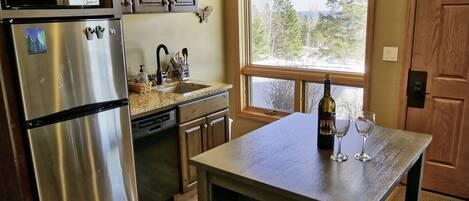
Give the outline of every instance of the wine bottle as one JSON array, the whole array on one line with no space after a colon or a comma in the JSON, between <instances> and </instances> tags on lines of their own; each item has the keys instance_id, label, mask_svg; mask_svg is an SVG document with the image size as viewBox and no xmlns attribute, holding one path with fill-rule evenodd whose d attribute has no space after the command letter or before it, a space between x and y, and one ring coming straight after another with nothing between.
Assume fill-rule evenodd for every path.
<instances>
[{"instance_id":1,"label":"wine bottle","mask_svg":"<svg viewBox=\"0 0 469 201\"><path fill-rule=\"evenodd\" d=\"M333 114L335 111L335 102L331 96L330 91L331 85L331 81L328 74L324 81L324 94L319 104L318 111L318 130L317 145L319 149L329 150L333 150L334 146L334 138L332 130L332 126L335 120Z\"/></svg>"}]
</instances>

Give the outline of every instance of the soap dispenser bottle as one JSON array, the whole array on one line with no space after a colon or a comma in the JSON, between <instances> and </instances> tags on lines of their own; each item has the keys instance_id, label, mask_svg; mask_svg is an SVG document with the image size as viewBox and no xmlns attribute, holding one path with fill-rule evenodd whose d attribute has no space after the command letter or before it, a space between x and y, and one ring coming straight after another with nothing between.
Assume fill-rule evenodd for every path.
<instances>
[{"instance_id":1,"label":"soap dispenser bottle","mask_svg":"<svg viewBox=\"0 0 469 201\"><path fill-rule=\"evenodd\" d=\"M143 71L144 65L140 65L140 71L137 75L136 78L136 82L139 83L147 83L149 81L148 74Z\"/></svg>"}]
</instances>

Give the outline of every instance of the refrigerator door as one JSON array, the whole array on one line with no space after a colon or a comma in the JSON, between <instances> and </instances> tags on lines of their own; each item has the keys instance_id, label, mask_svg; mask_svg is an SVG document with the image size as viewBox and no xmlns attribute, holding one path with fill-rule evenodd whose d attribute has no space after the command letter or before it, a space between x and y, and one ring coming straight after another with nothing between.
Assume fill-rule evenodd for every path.
<instances>
[{"instance_id":1,"label":"refrigerator door","mask_svg":"<svg viewBox=\"0 0 469 201\"><path fill-rule=\"evenodd\" d=\"M12 31L22 97L27 121L76 107L96 103L123 99L127 98L127 88L125 63L124 58L120 20L87 20L83 21L37 23L29 24L12 24ZM102 33L102 37L98 39L98 32Z\"/></svg>"},{"instance_id":2,"label":"refrigerator door","mask_svg":"<svg viewBox=\"0 0 469 201\"><path fill-rule=\"evenodd\" d=\"M76 119L29 130L28 132L39 197L41 201L137 201L137 195L130 123L128 107L121 107Z\"/></svg>"}]
</instances>

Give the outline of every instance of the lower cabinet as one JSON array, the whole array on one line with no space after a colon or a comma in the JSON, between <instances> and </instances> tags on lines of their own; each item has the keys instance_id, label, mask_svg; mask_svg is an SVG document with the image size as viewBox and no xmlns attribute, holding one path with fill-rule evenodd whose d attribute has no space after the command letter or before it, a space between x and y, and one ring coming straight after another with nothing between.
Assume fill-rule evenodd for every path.
<instances>
[{"instance_id":1,"label":"lower cabinet","mask_svg":"<svg viewBox=\"0 0 469 201\"><path fill-rule=\"evenodd\" d=\"M181 166L181 173L183 192L185 192L193 186L197 180L196 172L196 168L188 164L189 159L195 156L204 152L204 141L203 139L206 134L206 121L205 117L194 120L179 126L179 138Z\"/></svg>"},{"instance_id":2,"label":"lower cabinet","mask_svg":"<svg viewBox=\"0 0 469 201\"><path fill-rule=\"evenodd\" d=\"M225 111L218 112L208 116L206 118L208 126L207 131L207 137L206 150L209 150L225 143L229 141L229 110L223 110Z\"/></svg>"},{"instance_id":3,"label":"lower cabinet","mask_svg":"<svg viewBox=\"0 0 469 201\"><path fill-rule=\"evenodd\" d=\"M196 182L197 181L196 168L189 164L189 159L197 155L216 147L229 141L230 138L229 133L229 110L227 109L214 113L183 124L179 126L180 153L181 165L182 191L187 192L195 188Z\"/></svg>"}]
</instances>

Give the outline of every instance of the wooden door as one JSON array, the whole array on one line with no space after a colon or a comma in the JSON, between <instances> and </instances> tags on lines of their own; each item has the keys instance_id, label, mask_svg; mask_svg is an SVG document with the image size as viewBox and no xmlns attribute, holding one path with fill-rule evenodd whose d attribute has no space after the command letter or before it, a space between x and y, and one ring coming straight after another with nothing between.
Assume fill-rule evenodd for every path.
<instances>
[{"instance_id":1,"label":"wooden door","mask_svg":"<svg viewBox=\"0 0 469 201\"><path fill-rule=\"evenodd\" d=\"M207 116L207 122L208 126L207 135L207 146L206 150L209 150L216 147L229 141L229 110L227 109L222 111L221 111L211 115Z\"/></svg>"},{"instance_id":2,"label":"wooden door","mask_svg":"<svg viewBox=\"0 0 469 201\"><path fill-rule=\"evenodd\" d=\"M193 12L197 11L198 7L198 0L170 0L171 4L171 12Z\"/></svg>"},{"instance_id":3,"label":"wooden door","mask_svg":"<svg viewBox=\"0 0 469 201\"><path fill-rule=\"evenodd\" d=\"M203 117L179 126L179 134L180 152L181 166L182 176L183 192L186 192L192 189L197 180L196 169L194 166L188 164L189 159L199 154L203 153L204 149L206 146L205 142L206 130L207 126L205 117Z\"/></svg>"},{"instance_id":4,"label":"wooden door","mask_svg":"<svg viewBox=\"0 0 469 201\"><path fill-rule=\"evenodd\" d=\"M169 4L168 0L134 0L134 12L137 13L154 13L169 12Z\"/></svg>"},{"instance_id":5,"label":"wooden door","mask_svg":"<svg viewBox=\"0 0 469 201\"><path fill-rule=\"evenodd\" d=\"M416 0L414 39L412 55L411 70L416 71L423 71L428 73L424 108L407 108L406 130L409 130L433 134L433 142L427 151L423 183L424 188L469 199L469 145L469 96L469 0Z\"/></svg>"}]
</instances>

